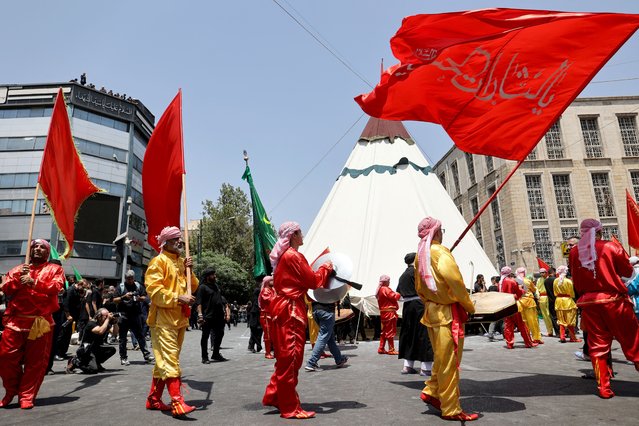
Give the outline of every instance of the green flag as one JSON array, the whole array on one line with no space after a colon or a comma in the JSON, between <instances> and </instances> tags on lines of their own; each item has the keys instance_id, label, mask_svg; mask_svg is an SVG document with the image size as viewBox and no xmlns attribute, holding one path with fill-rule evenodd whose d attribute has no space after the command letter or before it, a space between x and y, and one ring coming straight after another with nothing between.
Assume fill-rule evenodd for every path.
<instances>
[{"instance_id":1,"label":"green flag","mask_svg":"<svg viewBox=\"0 0 639 426\"><path fill-rule=\"evenodd\" d=\"M50 249L50 256L49 260L60 260L59 254L53 244L51 244Z\"/></svg>"},{"instance_id":2,"label":"green flag","mask_svg":"<svg viewBox=\"0 0 639 426\"><path fill-rule=\"evenodd\" d=\"M250 187L250 193L252 205L253 217L254 249L255 262L253 276L257 277L271 274L272 270L269 257L270 252L277 240L276 233L266 214L265 210L254 186L249 166L247 165L244 173L242 179L247 181Z\"/></svg>"},{"instance_id":3,"label":"green flag","mask_svg":"<svg viewBox=\"0 0 639 426\"><path fill-rule=\"evenodd\" d=\"M73 269L76 281L77 282L81 281L83 279L81 275L77 269L73 266L72 265L72 269Z\"/></svg>"}]
</instances>

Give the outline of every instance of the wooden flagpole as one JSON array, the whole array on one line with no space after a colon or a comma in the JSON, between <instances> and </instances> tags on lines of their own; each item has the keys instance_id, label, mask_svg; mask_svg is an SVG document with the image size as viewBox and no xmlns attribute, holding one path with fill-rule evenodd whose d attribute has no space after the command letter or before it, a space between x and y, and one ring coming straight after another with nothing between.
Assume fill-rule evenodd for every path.
<instances>
[{"instance_id":1,"label":"wooden flagpole","mask_svg":"<svg viewBox=\"0 0 639 426\"><path fill-rule=\"evenodd\" d=\"M182 183L183 187L182 194L182 199L184 211L184 232L185 254L186 257L190 257L189 237L188 226L188 220L186 190L186 174L182 174ZM191 267L186 267L187 295L192 296L191 285Z\"/></svg>"},{"instance_id":2,"label":"wooden flagpole","mask_svg":"<svg viewBox=\"0 0 639 426\"><path fill-rule=\"evenodd\" d=\"M481 208L462 233L450 249L451 253L459 243L485 210L491 202L495 199L497 195L503 187L514 174L525 160L525 159L520 160L496 190L489 198Z\"/></svg>"},{"instance_id":3,"label":"wooden flagpole","mask_svg":"<svg viewBox=\"0 0 639 426\"><path fill-rule=\"evenodd\" d=\"M33 237L33 233L35 214L37 199L40 187L39 182L36 183L31 215L29 227L27 245L26 249L26 253L25 264L30 264L30 250L31 242Z\"/></svg>"}]
</instances>

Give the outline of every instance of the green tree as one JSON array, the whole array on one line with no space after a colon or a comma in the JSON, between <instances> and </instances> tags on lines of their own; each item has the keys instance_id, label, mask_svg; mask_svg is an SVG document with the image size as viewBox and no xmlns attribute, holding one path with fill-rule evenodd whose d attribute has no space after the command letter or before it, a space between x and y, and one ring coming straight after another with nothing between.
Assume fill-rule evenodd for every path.
<instances>
[{"instance_id":1,"label":"green tree","mask_svg":"<svg viewBox=\"0 0 639 426\"><path fill-rule=\"evenodd\" d=\"M240 304L246 304L250 298L254 284L252 277L247 269L241 265L223 254L210 251L202 252L202 269L211 267L215 269L218 284L223 294L229 303L236 301Z\"/></svg>"}]
</instances>

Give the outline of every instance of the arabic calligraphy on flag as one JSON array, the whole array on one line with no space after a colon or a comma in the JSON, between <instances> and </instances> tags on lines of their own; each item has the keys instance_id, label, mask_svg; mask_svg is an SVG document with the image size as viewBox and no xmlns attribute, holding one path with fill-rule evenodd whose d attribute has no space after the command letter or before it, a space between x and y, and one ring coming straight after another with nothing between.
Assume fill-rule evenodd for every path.
<instances>
[{"instance_id":1,"label":"arabic calligraphy on flag","mask_svg":"<svg viewBox=\"0 0 639 426\"><path fill-rule=\"evenodd\" d=\"M401 27L391 41L392 52L400 62L383 72L380 82L373 91L355 98L364 111L372 116L390 120L416 120L440 123L462 151L516 160L524 159L568 106L606 62L635 31L639 23L639 15L600 13L576 13L507 9L488 9L475 11L405 17Z\"/></svg>"}]
</instances>

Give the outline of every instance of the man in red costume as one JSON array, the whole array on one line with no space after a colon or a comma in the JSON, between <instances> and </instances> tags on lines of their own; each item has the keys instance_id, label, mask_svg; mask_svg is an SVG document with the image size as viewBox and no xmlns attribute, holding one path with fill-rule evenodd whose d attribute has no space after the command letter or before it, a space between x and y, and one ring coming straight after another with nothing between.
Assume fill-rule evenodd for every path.
<instances>
[{"instance_id":1,"label":"man in red costume","mask_svg":"<svg viewBox=\"0 0 639 426\"><path fill-rule=\"evenodd\" d=\"M530 334L528 329L523 321L521 314L518 312L504 319L504 338L506 341L508 349L514 349L514 327L516 325L524 341L527 348L536 347L538 344L532 341ZM514 279L510 278L512 271L511 267L506 266L501 269L501 279L499 287L500 291L501 292L513 294L516 300L518 300L525 294L524 290L520 287Z\"/></svg>"},{"instance_id":2,"label":"man in red costume","mask_svg":"<svg viewBox=\"0 0 639 426\"><path fill-rule=\"evenodd\" d=\"M59 309L58 294L62 288L65 279L62 267L48 262L50 246L47 241L40 239L31 241L30 252L30 263L17 266L7 273L6 281L1 290L7 295L7 306L3 321L5 329L0 342L0 373L6 392L5 396L0 403L0 407L7 407L17 394L21 409L33 408L35 399L45 374L51 349L52 330L54 325L52 314Z\"/></svg>"},{"instance_id":3,"label":"man in red costume","mask_svg":"<svg viewBox=\"0 0 639 426\"><path fill-rule=\"evenodd\" d=\"M398 355L399 353L395 350L394 343L394 339L397 329L397 320L398 316L397 311L399 307L398 301L402 295L390 289L390 277L387 275L381 275L376 295L380 312L380 316L382 329L380 336L380 342L378 350L378 354ZM388 351L385 350L385 342L388 342Z\"/></svg>"},{"instance_id":4,"label":"man in red costume","mask_svg":"<svg viewBox=\"0 0 639 426\"><path fill-rule=\"evenodd\" d=\"M303 361L303 352L306 339L306 330L307 318L304 297L308 290L322 287L327 281L333 270L332 263L328 262L320 266L314 273L306 259L297 249L303 244L303 237L299 224L292 222L285 222L279 229L279 239L271 251L270 257L274 272L274 287L276 295L270 305L274 324L274 331L272 335L276 359L274 372L266 388L262 403L266 406L273 406L279 409L281 417L303 419L314 417L315 412L302 410L296 388L299 370Z\"/></svg>"},{"instance_id":5,"label":"man in red costume","mask_svg":"<svg viewBox=\"0 0 639 426\"><path fill-rule=\"evenodd\" d=\"M262 281L262 285L259 296L258 301L260 309L260 321L263 331L263 336L265 351L265 358L269 359L273 359L274 357L272 353L273 349L272 340L273 326L273 322L270 305L275 296L275 292L273 286L273 276L265 276Z\"/></svg>"},{"instance_id":6,"label":"man in red costume","mask_svg":"<svg viewBox=\"0 0 639 426\"><path fill-rule=\"evenodd\" d=\"M580 226L581 238L576 246L570 250L569 263L575 290L578 295L577 305L582 311L582 328L589 333L587 340L589 353L594 370L600 397L606 399L615 396L610 387L611 372L607 363L613 337L618 340L627 359L635 363L635 367L639 372L639 323L633 312L633 307L626 288L619 276L628 277L632 275L633 269L629 262L628 256L621 245L602 239L602 224L594 219L585 219Z\"/></svg>"}]
</instances>

